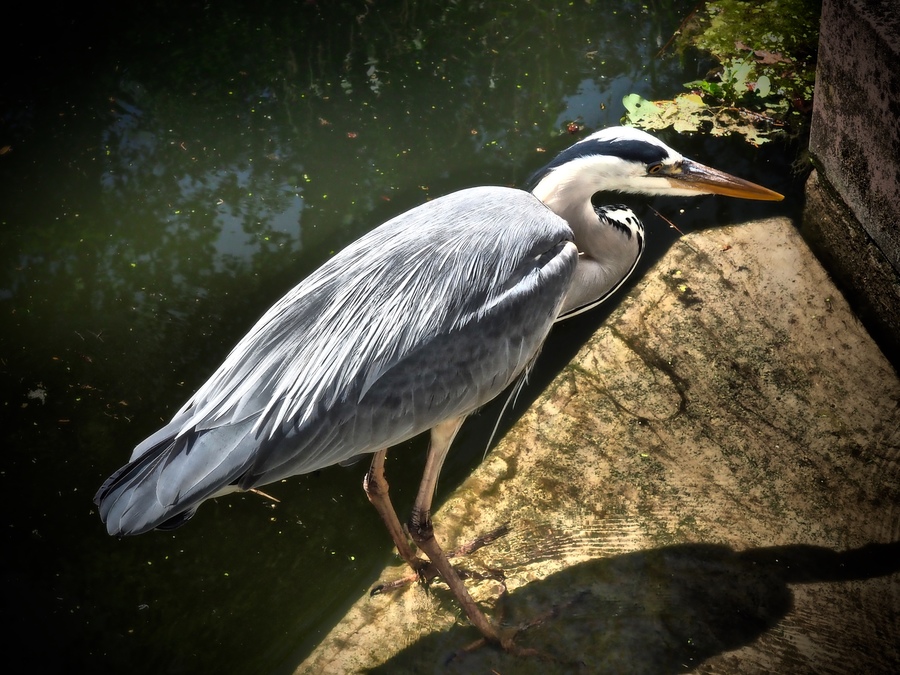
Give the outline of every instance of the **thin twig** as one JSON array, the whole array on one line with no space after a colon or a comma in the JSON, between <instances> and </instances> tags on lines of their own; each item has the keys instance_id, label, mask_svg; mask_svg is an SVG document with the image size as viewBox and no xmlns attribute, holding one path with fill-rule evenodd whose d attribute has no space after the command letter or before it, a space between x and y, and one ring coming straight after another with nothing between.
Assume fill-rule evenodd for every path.
<instances>
[{"instance_id":1,"label":"thin twig","mask_svg":"<svg viewBox=\"0 0 900 675\"><path fill-rule=\"evenodd\" d=\"M276 503L280 503L280 500L260 490L255 488L251 488L251 489L247 491L254 493L270 500Z\"/></svg>"},{"instance_id":2,"label":"thin twig","mask_svg":"<svg viewBox=\"0 0 900 675\"><path fill-rule=\"evenodd\" d=\"M702 0L697 3L691 11L682 21L679 26L666 43L657 53L655 56L656 59L660 58L666 51L675 38L682 30L687 23L699 10L702 5L705 4L705 0Z\"/></svg>"},{"instance_id":3,"label":"thin twig","mask_svg":"<svg viewBox=\"0 0 900 675\"><path fill-rule=\"evenodd\" d=\"M668 223L669 226L674 229L682 236L684 236L684 233L670 220L664 216L654 208L650 206L651 209L659 218Z\"/></svg>"}]
</instances>

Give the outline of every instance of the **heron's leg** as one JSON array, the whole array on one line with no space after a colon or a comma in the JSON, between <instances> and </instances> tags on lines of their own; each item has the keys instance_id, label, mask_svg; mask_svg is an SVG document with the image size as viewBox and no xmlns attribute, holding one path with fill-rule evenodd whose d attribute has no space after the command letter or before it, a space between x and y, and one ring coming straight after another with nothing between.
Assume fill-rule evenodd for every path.
<instances>
[{"instance_id":1,"label":"heron's leg","mask_svg":"<svg viewBox=\"0 0 900 675\"><path fill-rule=\"evenodd\" d=\"M430 513L434 490L442 466L450 446L465 418L461 417L438 424L431 431L431 439L423 477L409 524L409 531L413 540L426 555L444 580L472 623L481 633L488 640L508 648L511 644L510 638L502 638L495 626L491 623L475 603L459 576L435 538Z\"/></svg>"},{"instance_id":2,"label":"heron's leg","mask_svg":"<svg viewBox=\"0 0 900 675\"><path fill-rule=\"evenodd\" d=\"M465 418L461 417L448 420L437 425L431 429L431 438L422 479L414 505L411 517L411 525L420 521L430 521L430 511L438 478L449 449Z\"/></svg>"},{"instance_id":3,"label":"heron's leg","mask_svg":"<svg viewBox=\"0 0 900 675\"><path fill-rule=\"evenodd\" d=\"M412 567L414 571L418 572L424 561L416 556L411 547L390 500L389 491L389 486L384 473L384 465L387 449L383 449L375 453L368 471L362 483L367 496L384 521L401 557Z\"/></svg>"}]
</instances>

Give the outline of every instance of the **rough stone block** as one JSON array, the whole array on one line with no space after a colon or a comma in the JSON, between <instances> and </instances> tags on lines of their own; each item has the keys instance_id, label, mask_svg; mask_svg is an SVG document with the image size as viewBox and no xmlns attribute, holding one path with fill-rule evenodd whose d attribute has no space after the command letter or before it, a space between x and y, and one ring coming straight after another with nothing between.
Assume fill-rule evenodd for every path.
<instances>
[{"instance_id":1,"label":"rough stone block","mask_svg":"<svg viewBox=\"0 0 900 675\"><path fill-rule=\"evenodd\" d=\"M469 570L503 569L509 595L498 604L498 580L467 581L476 602L509 625L528 624L517 644L541 655L518 656L485 647L448 663L446 658L478 637L441 583L360 600L300 668L297 673L657 673L695 670L706 673L900 672L900 430L897 425L900 381L789 220L776 219L694 233L681 239L635 287L497 447L434 515L436 536L449 550L508 521L512 532L461 563ZM405 574L398 566L384 571L385 579Z\"/></svg>"}]
</instances>

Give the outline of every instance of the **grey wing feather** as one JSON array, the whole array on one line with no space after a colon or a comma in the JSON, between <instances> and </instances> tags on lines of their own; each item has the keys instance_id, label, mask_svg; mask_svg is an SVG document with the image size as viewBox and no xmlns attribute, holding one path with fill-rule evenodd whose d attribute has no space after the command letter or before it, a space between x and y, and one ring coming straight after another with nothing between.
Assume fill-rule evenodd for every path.
<instances>
[{"instance_id":1,"label":"grey wing feather","mask_svg":"<svg viewBox=\"0 0 900 675\"><path fill-rule=\"evenodd\" d=\"M308 472L401 442L449 417L467 414L497 395L525 369L537 353L559 311L578 258L569 227L529 193L505 188L472 188L429 202L382 225L340 252L276 303L238 344L222 365L165 427L136 448L131 463L106 482L96 497L110 532L134 533L155 527L222 491L264 484L291 475Z\"/></svg>"}]
</instances>

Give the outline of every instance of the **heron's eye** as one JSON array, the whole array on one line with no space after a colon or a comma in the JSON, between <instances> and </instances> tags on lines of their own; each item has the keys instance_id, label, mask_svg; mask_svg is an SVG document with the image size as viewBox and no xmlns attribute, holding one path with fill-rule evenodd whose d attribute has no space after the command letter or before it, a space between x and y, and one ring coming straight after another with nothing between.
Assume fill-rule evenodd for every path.
<instances>
[{"instance_id":1,"label":"heron's eye","mask_svg":"<svg viewBox=\"0 0 900 675\"><path fill-rule=\"evenodd\" d=\"M650 175L659 173L662 169L664 165L660 162L655 162L657 163L650 164L647 169L647 170Z\"/></svg>"}]
</instances>

